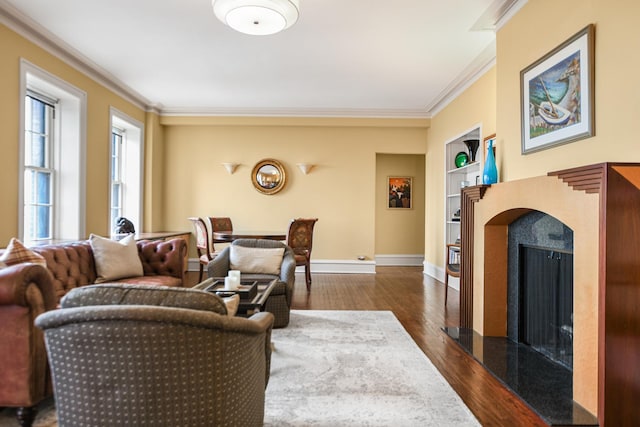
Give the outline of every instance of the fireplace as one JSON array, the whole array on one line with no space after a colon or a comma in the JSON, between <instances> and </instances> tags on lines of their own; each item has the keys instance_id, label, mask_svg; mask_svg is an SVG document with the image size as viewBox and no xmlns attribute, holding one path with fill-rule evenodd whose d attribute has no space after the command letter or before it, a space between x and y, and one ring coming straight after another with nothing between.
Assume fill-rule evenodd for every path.
<instances>
[{"instance_id":1,"label":"fireplace","mask_svg":"<svg viewBox=\"0 0 640 427\"><path fill-rule=\"evenodd\" d=\"M640 412L636 409L640 397L640 367L637 362L640 351L640 313L637 309L640 297L640 214L640 163L601 163L553 172L546 175L501 183L490 186L472 186L462 190L461 234L460 327L487 341L497 336L504 340L514 326L511 319L509 277L509 226L532 212L543 212L568 226L573 233L573 261L573 316L560 321L572 339L572 395L575 402L596 416L600 425L640 425ZM545 245L529 245L549 250Z\"/></svg>"},{"instance_id":2,"label":"fireplace","mask_svg":"<svg viewBox=\"0 0 640 427\"><path fill-rule=\"evenodd\" d=\"M513 221L508 227L508 274L507 297L507 337L516 342L527 345L554 361L571 370L573 366L573 231L555 218L542 212L533 211Z\"/></svg>"}]
</instances>

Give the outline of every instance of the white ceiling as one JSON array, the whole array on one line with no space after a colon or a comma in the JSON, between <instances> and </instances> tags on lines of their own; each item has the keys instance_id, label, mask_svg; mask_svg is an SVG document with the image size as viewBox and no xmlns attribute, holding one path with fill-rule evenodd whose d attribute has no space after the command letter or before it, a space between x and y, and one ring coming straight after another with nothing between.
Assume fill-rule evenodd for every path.
<instances>
[{"instance_id":1,"label":"white ceiling","mask_svg":"<svg viewBox=\"0 0 640 427\"><path fill-rule=\"evenodd\" d=\"M0 21L40 44L43 36L56 45L51 50L89 67L91 74L147 108L156 108L164 114L274 115L299 116L408 117L428 117L444 105L452 95L491 64L495 56L495 35L491 25L513 14L515 0L300 0L300 17L295 25L281 33L269 36L250 36L233 31L216 19L209 0L0 0ZM482 26L490 30L473 30Z\"/></svg>"}]
</instances>

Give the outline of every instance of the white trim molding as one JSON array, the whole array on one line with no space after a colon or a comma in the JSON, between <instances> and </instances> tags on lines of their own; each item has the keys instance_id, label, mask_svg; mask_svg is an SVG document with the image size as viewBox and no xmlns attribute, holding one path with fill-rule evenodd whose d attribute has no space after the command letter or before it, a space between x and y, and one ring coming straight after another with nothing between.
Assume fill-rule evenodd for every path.
<instances>
[{"instance_id":1,"label":"white trim molding","mask_svg":"<svg viewBox=\"0 0 640 427\"><path fill-rule=\"evenodd\" d=\"M420 254L395 254L397 255L389 254L383 255L375 255L375 262L376 266L422 266L424 261L424 256Z\"/></svg>"},{"instance_id":2,"label":"white trim molding","mask_svg":"<svg viewBox=\"0 0 640 427\"><path fill-rule=\"evenodd\" d=\"M444 284L444 278L445 272L444 268L432 264L425 261L423 264L423 274L427 276L431 277L440 282ZM459 291L460 288L459 283L459 278L450 277L448 283L449 287Z\"/></svg>"},{"instance_id":3,"label":"white trim molding","mask_svg":"<svg viewBox=\"0 0 640 427\"><path fill-rule=\"evenodd\" d=\"M311 271L318 274L327 273L354 274L375 274L376 263L374 261L344 260L313 260L311 263ZM196 258L190 258L188 262L188 271L199 271L199 260ZM296 269L297 273L304 273L304 267L299 265Z\"/></svg>"}]
</instances>

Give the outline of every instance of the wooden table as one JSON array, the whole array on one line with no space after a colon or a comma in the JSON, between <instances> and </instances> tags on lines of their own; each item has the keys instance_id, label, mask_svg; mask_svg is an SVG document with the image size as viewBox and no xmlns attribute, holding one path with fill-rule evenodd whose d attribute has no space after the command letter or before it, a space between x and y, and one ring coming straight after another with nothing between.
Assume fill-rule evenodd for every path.
<instances>
[{"instance_id":1,"label":"wooden table","mask_svg":"<svg viewBox=\"0 0 640 427\"><path fill-rule=\"evenodd\" d=\"M221 240L229 242L239 239L257 239L280 240L286 240L288 234L284 233L267 231L217 231L213 232L213 240Z\"/></svg>"}]
</instances>

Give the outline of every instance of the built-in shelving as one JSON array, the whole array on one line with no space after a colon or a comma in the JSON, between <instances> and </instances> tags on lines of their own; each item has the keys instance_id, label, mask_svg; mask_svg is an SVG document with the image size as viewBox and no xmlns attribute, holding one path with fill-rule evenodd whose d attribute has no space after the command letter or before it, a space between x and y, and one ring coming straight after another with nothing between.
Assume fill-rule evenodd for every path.
<instances>
[{"instance_id":1,"label":"built-in shelving","mask_svg":"<svg viewBox=\"0 0 640 427\"><path fill-rule=\"evenodd\" d=\"M470 153L464 141L477 138L482 146L481 129L479 125L444 143L445 145L445 169L446 173L445 182L445 225L443 253L447 243L452 243L459 242L461 230L460 219L461 195L460 191L463 186L470 186L481 184L481 174L482 170L481 157L481 148L478 149L475 161L460 167L456 167L455 160L456 155L460 152ZM454 288L458 288L458 280L455 278L450 278L449 284Z\"/></svg>"}]
</instances>

